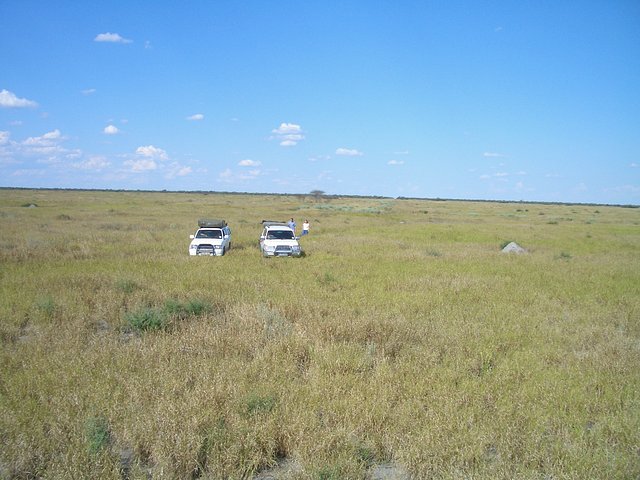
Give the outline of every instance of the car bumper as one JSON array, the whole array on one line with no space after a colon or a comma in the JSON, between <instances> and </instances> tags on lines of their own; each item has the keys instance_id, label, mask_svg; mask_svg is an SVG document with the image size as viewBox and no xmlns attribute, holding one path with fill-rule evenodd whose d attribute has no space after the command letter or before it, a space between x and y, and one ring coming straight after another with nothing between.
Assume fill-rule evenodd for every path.
<instances>
[{"instance_id":1,"label":"car bumper","mask_svg":"<svg viewBox=\"0 0 640 480\"><path fill-rule=\"evenodd\" d=\"M223 249L221 248L206 246L201 246L196 249L189 249L189 256L223 256Z\"/></svg>"},{"instance_id":2,"label":"car bumper","mask_svg":"<svg viewBox=\"0 0 640 480\"><path fill-rule=\"evenodd\" d=\"M263 250L263 256L268 257L300 257L303 251L266 251Z\"/></svg>"}]
</instances>

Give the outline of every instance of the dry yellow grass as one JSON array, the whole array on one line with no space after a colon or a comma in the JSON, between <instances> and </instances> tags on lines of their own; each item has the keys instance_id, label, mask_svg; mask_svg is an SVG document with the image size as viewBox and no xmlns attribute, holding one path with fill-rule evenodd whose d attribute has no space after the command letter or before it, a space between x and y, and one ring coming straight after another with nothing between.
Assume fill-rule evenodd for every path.
<instances>
[{"instance_id":1,"label":"dry yellow grass","mask_svg":"<svg viewBox=\"0 0 640 480\"><path fill-rule=\"evenodd\" d=\"M286 478L366 478L378 464L393 464L417 478L636 478L640 473L640 209L613 207L338 198L317 202L312 197L168 193L0 190L0 478L250 478L286 459L291 468L279 470ZM308 255L299 259L263 259L257 248L261 218L310 219L312 233L301 241ZM226 217L233 231L233 250L222 258L188 258L188 237L202 216ZM165 329L137 331L129 322L130 317L145 311L167 316ZM501 255L500 245L513 239L529 250L527 255ZM191 315L175 309L194 301L208 307Z\"/></svg>"}]
</instances>

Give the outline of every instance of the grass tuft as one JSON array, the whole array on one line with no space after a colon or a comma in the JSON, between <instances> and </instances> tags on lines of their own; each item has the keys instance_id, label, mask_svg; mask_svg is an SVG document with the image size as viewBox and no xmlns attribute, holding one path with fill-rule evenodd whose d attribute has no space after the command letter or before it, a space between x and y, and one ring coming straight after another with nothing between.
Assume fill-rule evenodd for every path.
<instances>
[{"instance_id":1,"label":"grass tuft","mask_svg":"<svg viewBox=\"0 0 640 480\"><path fill-rule=\"evenodd\" d=\"M40 312L44 314L45 317L50 319L55 315L57 308L55 302L51 296L45 296L40 298L36 302L36 307Z\"/></svg>"},{"instance_id":2,"label":"grass tuft","mask_svg":"<svg viewBox=\"0 0 640 480\"><path fill-rule=\"evenodd\" d=\"M168 325L168 320L166 315L164 312L157 309L146 307L126 315L126 320L130 327L138 331L153 331L166 329Z\"/></svg>"},{"instance_id":3,"label":"grass tuft","mask_svg":"<svg viewBox=\"0 0 640 480\"><path fill-rule=\"evenodd\" d=\"M132 293L139 288L139 285L135 282L131 280L125 279L121 279L116 282L116 288L120 291L127 294L131 294Z\"/></svg>"},{"instance_id":4,"label":"grass tuft","mask_svg":"<svg viewBox=\"0 0 640 480\"><path fill-rule=\"evenodd\" d=\"M108 446L110 442L110 434L109 425L107 419L101 416L92 416L86 421L85 428L85 435L87 442L89 454L95 455Z\"/></svg>"},{"instance_id":5,"label":"grass tuft","mask_svg":"<svg viewBox=\"0 0 640 480\"><path fill-rule=\"evenodd\" d=\"M269 413L274 409L277 403L276 397L271 395L266 396L262 396L255 394L250 394L246 400L246 407L245 412L250 416Z\"/></svg>"}]
</instances>

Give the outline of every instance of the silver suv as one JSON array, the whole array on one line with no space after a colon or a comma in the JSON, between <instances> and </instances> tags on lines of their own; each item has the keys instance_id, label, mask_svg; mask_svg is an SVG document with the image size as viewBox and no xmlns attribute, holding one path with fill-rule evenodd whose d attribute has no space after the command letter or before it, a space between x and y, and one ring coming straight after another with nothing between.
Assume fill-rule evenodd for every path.
<instances>
[{"instance_id":1,"label":"silver suv","mask_svg":"<svg viewBox=\"0 0 640 480\"><path fill-rule=\"evenodd\" d=\"M193 256L197 255L220 256L224 255L231 247L231 230L224 220L198 220L199 228L196 233L190 236L191 242L189 246L189 255Z\"/></svg>"}]
</instances>

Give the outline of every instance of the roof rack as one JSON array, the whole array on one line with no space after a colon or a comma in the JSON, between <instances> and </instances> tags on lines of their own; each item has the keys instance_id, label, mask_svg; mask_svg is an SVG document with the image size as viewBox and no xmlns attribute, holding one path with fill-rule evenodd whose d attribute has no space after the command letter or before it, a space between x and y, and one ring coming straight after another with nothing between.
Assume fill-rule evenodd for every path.
<instances>
[{"instance_id":1,"label":"roof rack","mask_svg":"<svg viewBox=\"0 0 640 480\"><path fill-rule=\"evenodd\" d=\"M261 222L265 227L274 226L288 226L287 222L280 221L266 220L262 220Z\"/></svg>"},{"instance_id":2,"label":"roof rack","mask_svg":"<svg viewBox=\"0 0 640 480\"><path fill-rule=\"evenodd\" d=\"M222 228L226 226L227 226L227 224L225 220L219 219L199 219L198 222L198 226L201 228Z\"/></svg>"}]
</instances>

